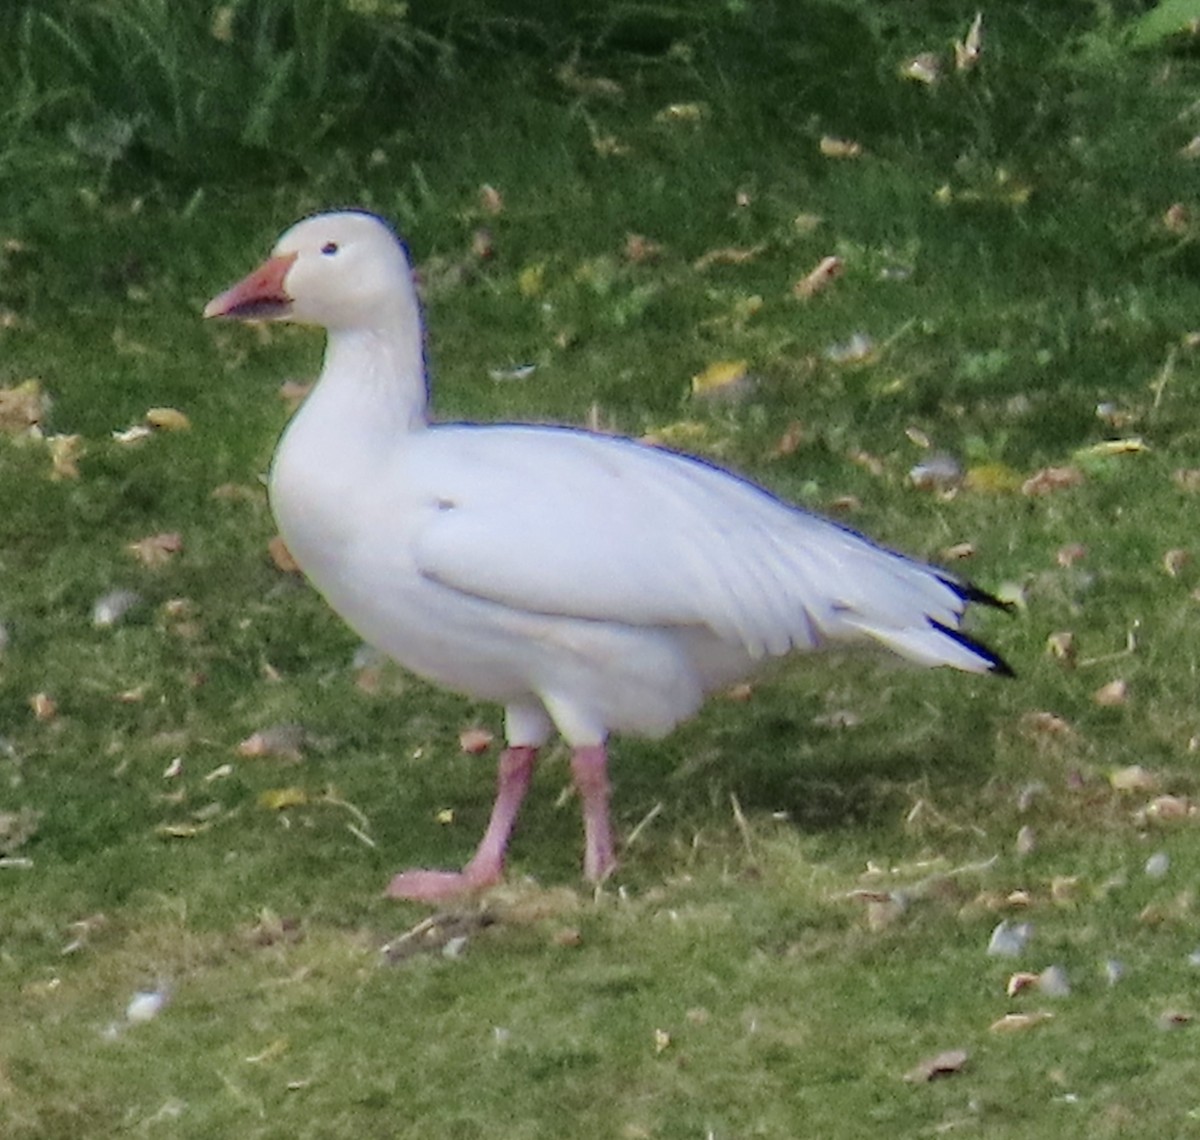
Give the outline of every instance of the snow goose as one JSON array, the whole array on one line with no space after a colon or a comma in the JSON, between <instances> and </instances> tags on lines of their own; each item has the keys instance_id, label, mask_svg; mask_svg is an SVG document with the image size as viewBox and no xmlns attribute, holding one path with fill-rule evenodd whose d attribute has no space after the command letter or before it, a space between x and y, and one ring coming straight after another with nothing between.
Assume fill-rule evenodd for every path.
<instances>
[{"instance_id":1,"label":"snow goose","mask_svg":"<svg viewBox=\"0 0 1200 1140\"><path fill-rule=\"evenodd\" d=\"M311 217L288 229L265 264L205 306L205 317L299 321L328 330L321 377L283 434L271 468L270 499L282 538L312 584L359 635L426 680L504 706L507 747L500 758L497 795L483 840L463 871L410 870L394 876L387 890L394 897L433 901L496 883L502 876L506 847L539 750L555 729L569 742L585 828L584 874L598 883L614 868L605 744L611 732L660 736L697 711L706 695L742 678L768 659L854 643L874 643L921 665L1009 674L1003 659L959 629L967 603L995 600L949 574L885 549L852 531L791 506L749 481L697 458L579 429L523 425L430 424L421 314L406 251L385 222L366 212L335 212Z\"/></svg>"}]
</instances>

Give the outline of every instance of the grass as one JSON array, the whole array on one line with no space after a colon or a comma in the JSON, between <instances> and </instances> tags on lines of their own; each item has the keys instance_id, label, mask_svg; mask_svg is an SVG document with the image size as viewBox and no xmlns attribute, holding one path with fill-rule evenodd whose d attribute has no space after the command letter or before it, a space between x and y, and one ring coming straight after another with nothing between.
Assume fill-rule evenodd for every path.
<instances>
[{"instance_id":1,"label":"grass","mask_svg":"<svg viewBox=\"0 0 1200 1140\"><path fill-rule=\"evenodd\" d=\"M973 8L844 4L448 6L437 19L373 4L232 3L232 42L164 5L130 2L7 9L6 142L0 157L0 389L34 378L52 398L43 431L81 436L78 478L54 478L45 443L0 435L0 788L0 811L37 813L32 835L8 821L0 877L0 1133L24 1140L82 1135L247 1136L756 1136L1185 1134L1195 1115L1192 1026L1163 1027L1166 1012L1195 1013L1195 822L1145 812L1157 794L1195 800L1197 565L1194 515L1200 438L1195 164L1180 154L1197 130L1195 51L1166 37L1161 7L1009 4L986 17L981 66L928 87L897 78L900 63L964 36ZM673 437L923 558L971 543L970 576L1021 601L1015 616L980 615L978 631L1017 667L1017 682L901 670L869 657L799 662L761 681L749 702L720 699L662 744L621 739L613 749L618 828L631 842L616 880L596 897L578 888L579 831L562 752L547 757L514 845L511 882L476 912L441 919L390 964L379 953L427 914L377 897L396 868L461 861L479 835L490 802L492 758L459 751L461 728L500 728L497 712L354 659L357 643L313 593L272 564L261 476L287 412L277 386L316 371L321 341L309 331L203 325L198 310L303 213L352 202L394 218L423 268L440 414L586 422ZM742 401L707 403L690 396L691 376L718 360L746 360L759 385ZM923 437L970 469L975 483L951 496L912 488ZM241 756L238 742L279 723L302 725L300 758ZM124 445L111 436L164 405L185 411L191 428ZM1010 973L1064 967L1072 995L1004 994ZM965 1071L924 1085L901 1079L920 1061L950 1047L970 1052ZM988 939L1001 918L1035 924L1023 957L988 957ZM845 261L840 280L805 304L791 286L828 253ZM1084 482L1040 497L1012 489L1041 469L1069 465ZM165 531L182 535L183 551L150 568L127 546ZM93 626L93 603L118 588L142 600L111 629ZM170 1000L146 1025L122 1023L135 991L161 987ZM1045 1010L1054 1018L1009 1035L988 1030L1004 1013ZM136 120L130 140L104 151L86 132ZM861 332L876 349L840 364L828 351ZM1117 790L1111 772L1142 765L1156 785ZM860 142L857 159L822 157L824 135ZM710 250L758 250L746 262L695 267ZM657 258L625 256L629 232L662 244ZM870 910L859 891L902 894L908 907ZM1074 634L1074 669L1046 650L1060 631ZM526 362L533 376L500 384L488 372ZM1106 455L1097 444L1137 436L1146 449ZM1129 686L1123 704L1095 700L1114 679ZM1162 878L1144 871L1154 852L1170 856ZM486 209L482 184L502 192L501 212ZM469 252L485 227L494 255Z\"/></svg>"}]
</instances>

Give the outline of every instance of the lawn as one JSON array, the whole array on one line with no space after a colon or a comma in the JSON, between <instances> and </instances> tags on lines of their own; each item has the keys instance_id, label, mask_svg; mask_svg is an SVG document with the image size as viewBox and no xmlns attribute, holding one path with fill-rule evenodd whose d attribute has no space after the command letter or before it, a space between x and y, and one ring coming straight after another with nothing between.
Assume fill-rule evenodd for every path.
<instances>
[{"instance_id":1,"label":"lawn","mask_svg":"<svg viewBox=\"0 0 1200 1140\"><path fill-rule=\"evenodd\" d=\"M1198 951L1200 496L1200 70L1191 3L1005 3L981 15L970 4L833 1L571 5L455 0L430 13L386 0L253 0L183 8L160 0L14 2L0 22L0 864L0 1135L16 1140L106 1136L648 1138L1188 1135L1195 1130ZM971 626L1015 667L1016 680L910 669L873 655L798 659L717 700L664 742L613 742L614 809L622 866L599 891L580 882L578 814L561 745L540 766L501 889L442 912L381 897L396 869L462 862L487 820L502 726L499 711L429 687L367 651L279 556L262 480L297 386L316 376L323 342L315 330L203 322L203 303L256 264L298 216L346 204L376 210L398 226L420 268L438 416L589 424L695 451L909 553L944 564L1013 604Z\"/></svg>"}]
</instances>

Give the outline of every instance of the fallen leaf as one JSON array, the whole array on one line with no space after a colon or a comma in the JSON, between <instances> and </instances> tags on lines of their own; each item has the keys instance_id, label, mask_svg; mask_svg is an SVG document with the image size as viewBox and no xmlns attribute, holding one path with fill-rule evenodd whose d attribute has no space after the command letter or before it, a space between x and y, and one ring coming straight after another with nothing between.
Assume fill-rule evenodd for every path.
<instances>
[{"instance_id":1,"label":"fallen leaf","mask_svg":"<svg viewBox=\"0 0 1200 1140\"><path fill-rule=\"evenodd\" d=\"M1178 235L1187 233L1190 225L1190 212L1183 203L1175 202L1165 211L1162 220L1163 227L1171 233Z\"/></svg>"},{"instance_id":2,"label":"fallen leaf","mask_svg":"<svg viewBox=\"0 0 1200 1140\"><path fill-rule=\"evenodd\" d=\"M961 72L971 71L977 64L982 54L983 35L982 28L982 11L976 13L976 15L963 41L956 41L954 46L956 69Z\"/></svg>"},{"instance_id":3,"label":"fallen leaf","mask_svg":"<svg viewBox=\"0 0 1200 1140\"><path fill-rule=\"evenodd\" d=\"M658 259L664 251L662 244L643 235L631 232L626 234L623 252L624 259L632 264L644 264Z\"/></svg>"},{"instance_id":4,"label":"fallen leaf","mask_svg":"<svg viewBox=\"0 0 1200 1140\"><path fill-rule=\"evenodd\" d=\"M1113 789L1120 792L1152 792L1157 790L1159 786L1159 779L1154 773L1140 765L1133 765L1115 770L1109 775L1109 782Z\"/></svg>"},{"instance_id":5,"label":"fallen leaf","mask_svg":"<svg viewBox=\"0 0 1200 1140\"><path fill-rule=\"evenodd\" d=\"M45 692L40 691L29 697L29 705L37 721L46 722L51 721L57 716L58 708L57 703L54 698Z\"/></svg>"},{"instance_id":6,"label":"fallen leaf","mask_svg":"<svg viewBox=\"0 0 1200 1140\"><path fill-rule=\"evenodd\" d=\"M268 543L268 553L274 566L283 573L296 574L301 573L301 568L292 556L281 535L275 535Z\"/></svg>"},{"instance_id":7,"label":"fallen leaf","mask_svg":"<svg viewBox=\"0 0 1200 1140\"><path fill-rule=\"evenodd\" d=\"M941 77L942 61L938 54L934 52L923 52L901 64L898 72L902 78L928 85L934 85Z\"/></svg>"},{"instance_id":8,"label":"fallen leaf","mask_svg":"<svg viewBox=\"0 0 1200 1140\"><path fill-rule=\"evenodd\" d=\"M967 1051L959 1049L945 1051L922 1061L902 1077L907 1083L927 1083L933 1080L961 1072L966 1065L969 1057Z\"/></svg>"},{"instance_id":9,"label":"fallen leaf","mask_svg":"<svg viewBox=\"0 0 1200 1140\"><path fill-rule=\"evenodd\" d=\"M303 749L308 736L302 725L290 722L283 722L255 732L236 745L236 754L244 758L261 759L277 759L292 763L299 763L303 758Z\"/></svg>"},{"instance_id":10,"label":"fallen leaf","mask_svg":"<svg viewBox=\"0 0 1200 1140\"><path fill-rule=\"evenodd\" d=\"M155 834L163 838L172 839L183 839L196 837L208 829L209 823L177 823L159 825L155 830Z\"/></svg>"},{"instance_id":11,"label":"fallen leaf","mask_svg":"<svg viewBox=\"0 0 1200 1140\"><path fill-rule=\"evenodd\" d=\"M1022 494L1032 497L1046 495L1061 490L1078 486L1086 480L1079 468L1069 466L1046 467L1025 480L1021 487Z\"/></svg>"},{"instance_id":12,"label":"fallen leaf","mask_svg":"<svg viewBox=\"0 0 1200 1140\"><path fill-rule=\"evenodd\" d=\"M700 448L710 442L710 435L708 425L695 421L677 421L657 429L641 437L641 442L654 446L676 447L683 449Z\"/></svg>"},{"instance_id":13,"label":"fallen leaf","mask_svg":"<svg viewBox=\"0 0 1200 1140\"><path fill-rule=\"evenodd\" d=\"M707 116L708 110L705 104L697 102L689 102L687 103L675 103L667 105L654 116L655 121L661 123L699 123Z\"/></svg>"},{"instance_id":14,"label":"fallen leaf","mask_svg":"<svg viewBox=\"0 0 1200 1140\"><path fill-rule=\"evenodd\" d=\"M1190 469L1178 469L1173 472L1172 479L1178 487L1187 492L1192 493L1200 492L1200 467Z\"/></svg>"},{"instance_id":15,"label":"fallen leaf","mask_svg":"<svg viewBox=\"0 0 1200 1140\"><path fill-rule=\"evenodd\" d=\"M1187 797L1166 794L1155 797L1144 809L1144 816L1149 819L1165 820L1175 820L1187 818L1197 814L1197 809Z\"/></svg>"},{"instance_id":16,"label":"fallen leaf","mask_svg":"<svg viewBox=\"0 0 1200 1140\"><path fill-rule=\"evenodd\" d=\"M483 212L492 216L497 216L504 212L504 203L502 193L494 186L485 183L481 185L478 194L479 205Z\"/></svg>"},{"instance_id":17,"label":"fallen leaf","mask_svg":"<svg viewBox=\"0 0 1200 1140\"><path fill-rule=\"evenodd\" d=\"M171 407L151 407L145 414L144 418L146 423L153 428L169 432L190 430L191 425L190 420L183 412Z\"/></svg>"},{"instance_id":18,"label":"fallen leaf","mask_svg":"<svg viewBox=\"0 0 1200 1140\"><path fill-rule=\"evenodd\" d=\"M309 382L294 380L284 381L280 386L277 394L290 411L295 411L307 396L314 386L314 382Z\"/></svg>"},{"instance_id":19,"label":"fallen leaf","mask_svg":"<svg viewBox=\"0 0 1200 1140\"><path fill-rule=\"evenodd\" d=\"M1074 458L1085 460L1089 458L1103 457L1144 452L1150 450L1141 437L1129 437L1120 439L1104 440L1077 450L1074 454Z\"/></svg>"},{"instance_id":20,"label":"fallen leaf","mask_svg":"<svg viewBox=\"0 0 1200 1140\"><path fill-rule=\"evenodd\" d=\"M183 550L183 541L180 532L164 532L146 537L127 545L126 549L132 554L146 567L154 568L163 566Z\"/></svg>"},{"instance_id":21,"label":"fallen leaf","mask_svg":"<svg viewBox=\"0 0 1200 1140\"><path fill-rule=\"evenodd\" d=\"M1077 658L1077 648L1075 636L1071 631L1056 631L1048 636L1046 646L1047 653L1067 667L1073 667Z\"/></svg>"},{"instance_id":22,"label":"fallen leaf","mask_svg":"<svg viewBox=\"0 0 1200 1140\"><path fill-rule=\"evenodd\" d=\"M671 1043L671 1038L669 1033L664 1030L655 1028L654 1037L655 1053L660 1054L670 1047Z\"/></svg>"},{"instance_id":23,"label":"fallen leaf","mask_svg":"<svg viewBox=\"0 0 1200 1140\"><path fill-rule=\"evenodd\" d=\"M264 790L258 797L259 805L269 810L280 811L293 807L303 806L310 802L310 798L305 789L295 786Z\"/></svg>"},{"instance_id":24,"label":"fallen leaf","mask_svg":"<svg viewBox=\"0 0 1200 1140\"><path fill-rule=\"evenodd\" d=\"M1054 737L1073 736L1074 730L1068 721L1058 715L1048 711L1031 711L1021 716L1021 728L1030 735Z\"/></svg>"},{"instance_id":25,"label":"fallen leaf","mask_svg":"<svg viewBox=\"0 0 1200 1140\"><path fill-rule=\"evenodd\" d=\"M1053 1018L1053 1013L1044 1010L1025 1013L1013 1013L1007 1014L991 1024L989 1028L991 1032L1000 1033L1008 1033L1022 1031L1032 1028Z\"/></svg>"},{"instance_id":26,"label":"fallen leaf","mask_svg":"<svg viewBox=\"0 0 1200 1140\"><path fill-rule=\"evenodd\" d=\"M964 481L967 488L975 492L996 494L1013 492L1019 490L1022 484L1022 479L1018 472L1002 463L990 463L973 466L967 470Z\"/></svg>"},{"instance_id":27,"label":"fallen leaf","mask_svg":"<svg viewBox=\"0 0 1200 1140\"><path fill-rule=\"evenodd\" d=\"M693 395L707 397L723 394L745 387L749 377L747 360L727 360L713 363L691 378L691 390Z\"/></svg>"},{"instance_id":28,"label":"fallen leaf","mask_svg":"<svg viewBox=\"0 0 1200 1140\"><path fill-rule=\"evenodd\" d=\"M792 288L793 296L799 299L806 300L818 294L830 286L843 271L844 263L842 259L834 254L823 258L806 276L795 282Z\"/></svg>"},{"instance_id":29,"label":"fallen leaf","mask_svg":"<svg viewBox=\"0 0 1200 1140\"><path fill-rule=\"evenodd\" d=\"M1163 559L1163 567L1167 574L1174 578L1178 578L1192 560L1190 552L1184 549L1174 548L1165 552Z\"/></svg>"},{"instance_id":30,"label":"fallen leaf","mask_svg":"<svg viewBox=\"0 0 1200 1140\"><path fill-rule=\"evenodd\" d=\"M1105 707L1113 707L1126 703L1128 699L1128 683L1122 679L1114 679L1099 688L1093 695L1093 701L1098 705Z\"/></svg>"},{"instance_id":31,"label":"fallen leaf","mask_svg":"<svg viewBox=\"0 0 1200 1140\"><path fill-rule=\"evenodd\" d=\"M1011 975L1006 983L1005 992L1008 997L1012 997L1024 990L1030 988L1036 988L1039 981L1039 974L1022 971Z\"/></svg>"},{"instance_id":32,"label":"fallen leaf","mask_svg":"<svg viewBox=\"0 0 1200 1140\"><path fill-rule=\"evenodd\" d=\"M493 742L495 736L489 730L479 727L463 729L459 735L460 749L465 753L471 755L478 755L486 752Z\"/></svg>"},{"instance_id":33,"label":"fallen leaf","mask_svg":"<svg viewBox=\"0 0 1200 1140\"><path fill-rule=\"evenodd\" d=\"M960 542L944 548L940 553L940 557L946 561L966 560L974 557L978 550L973 542Z\"/></svg>"},{"instance_id":34,"label":"fallen leaf","mask_svg":"<svg viewBox=\"0 0 1200 1140\"><path fill-rule=\"evenodd\" d=\"M823 135L819 143L819 151L825 157L836 159L854 159L860 157L863 153L863 148L858 142L829 135Z\"/></svg>"},{"instance_id":35,"label":"fallen leaf","mask_svg":"<svg viewBox=\"0 0 1200 1140\"><path fill-rule=\"evenodd\" d=\"M38 379L29 379L11 388L0 388L0 431L9 434L25 434L42 422L49 408L49 399L43 392Z\"/></svg>"},{"instance_id":36,"label":"fallen leaf","mask_svg":"<svg viewBox=\"0 0 1200 1140\"><path fill-rule=\"evenodd\" d=\"M1087 547L1081 543L1075 542L1060 547L1055 558L1057 565L1064 568L1068 568L1085 558L1088 552Z\"/></svg>"},{"instance_id":37,"label":"fallen leaf","mask_svg":"<svg viewBox=\"0 0 1200 1140\"><path fill-rule=\"evenodd\" d=\"M77 461L84 455L86 450L82 436L78 434L58 434L47 437L46 442L49 448L52 466L51 478L56 480L77 479L81 476Z\"/></svg>"}]
</instances>

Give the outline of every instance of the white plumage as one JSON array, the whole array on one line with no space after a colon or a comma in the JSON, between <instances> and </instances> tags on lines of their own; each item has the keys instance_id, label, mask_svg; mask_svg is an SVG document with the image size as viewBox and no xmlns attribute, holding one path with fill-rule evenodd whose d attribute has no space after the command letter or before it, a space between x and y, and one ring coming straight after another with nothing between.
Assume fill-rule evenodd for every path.
<instances>
[{"instance_id":1,"label":"white plumage","mask_svg":"<svg viewBox=\"0 0 1200 1140\"><path fill-rule=\"evenodd\" d=\"M587 833L585 873L598 880L613 869L604 745L610 731L659 736L696 711L706 694L745 676L764 659L841 644L873 642L922 665L1008 673L1002 659L958 630L967 602L993 599L935 569L874 545L855 533L786 504L759 487L704 461L623 439L573 429L519 425L430 425L420 312L408 260L388 226L371 214L346 212L311 217L288 230L265 265L208 304L205 316L278 319L323 325L329 332L326 359L319 381L285 432L271 470L271 502L282 536L313 585L358 633L415 673L458 691L505 705L507 743L492 820L478 852L462 873L414 871L396 876L389 890L396 896L432 899L499 880L507 841L539 748L556 728L571 743Z\"/></svg>"}]
</instances>

